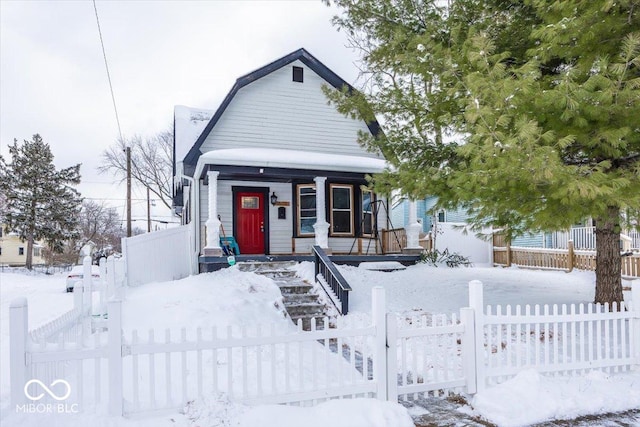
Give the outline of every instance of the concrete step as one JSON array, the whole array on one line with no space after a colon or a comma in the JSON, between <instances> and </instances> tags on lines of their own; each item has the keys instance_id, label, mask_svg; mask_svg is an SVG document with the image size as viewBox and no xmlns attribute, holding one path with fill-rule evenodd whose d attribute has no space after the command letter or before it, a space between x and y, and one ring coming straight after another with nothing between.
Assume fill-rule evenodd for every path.
<instances>
[{"instance_id":1,"label":"concrete step","mask_svg":"<svg viewBox=\"0 0 640 427\"><path fill-rule=\"evenodd\" d=\"M286 299L286 295L295 294L308 294L312 292L313 286L303 282L298 282L296 283L282 284L278 284L282 294Z\"/></svg>"},{"instance_id":2,"label":"concrete step","mask_svg":"<svg viewBox=\"0 0 640 427\"><path fill-rule=\"evenodd\" d=\"M257 274L264 275L269 277L275 280L275 279L288 278L295 278L296 276L296 272L291 270L256 270L258 271L253 271Z\"/></svg>"},{"instance_id":3,"label":"concrete step","mask_svg":"<svg viewBox=\"0 0 640 427\"><path fill-rule=\"evenodd\" d=\"M237 263L238 267L241 271L247 271L261 273L271 271L287 271L287 269L295 265L297 263L294 261L288 261L266 262L252 262L241 262Z\"/></svg>"},{"instance_id":4,"label":"concrete step","mask_svg":"<svg viewBox=\"0 0 640 427\"><path fill-rule=\"evenodd\" d=\"M303 316L323 316L325 308L324 305L316 303L308 304L287 305L285 301L285 307L287 311L292 318L297 318Z\"/></svg>"},{"instance_id":5,"label":"concrete step","mask_svg":"<svg viewBox=\"0 0 640 427\"><path fill-rule=\"evenodd\" d=\"M318 295L310 293L305 293L297 294L293 293L288 295L285 301L285 306L292 305L318 303Z\"/></svg>"},{"instance_id":6,"label":"concrete step","mask_svg":"<svg viewBox=\"0 0 640 427\"><path fill-rule=\"evenodd\" d=\"M316 326L318 330L323 328L323 319L326 315L326 308L323 304L319 302L318 295L313 292L314 285L302 280L296 276L296 272L289 268L297 263L294 261L286 261L284 262L246 262L238 263L238 268L242 271L253 272L273 279L280 289L283 297L283 302L286 310L293 322L297 324L298 320L302 320L303 330L310 330L311 326L311 319L316 319Z\"/></svg>"}]
</instances>

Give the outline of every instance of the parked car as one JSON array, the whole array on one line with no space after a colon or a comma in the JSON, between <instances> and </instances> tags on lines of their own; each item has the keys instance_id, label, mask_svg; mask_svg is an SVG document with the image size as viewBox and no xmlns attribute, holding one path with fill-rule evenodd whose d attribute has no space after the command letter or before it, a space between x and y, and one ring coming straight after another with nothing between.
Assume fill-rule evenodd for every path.
<instances>
[{"instance_id":1,"label":"parked car","mask_svg":"<svg viewBox=\"0 0 640 427\"><path fill-rule=\"evenodd\" d=\"M82 281L84 277L83 272L83 265L76 265L68 272L66 280L66 292L73 292L74 284L79 281ZM91 266L92 276L93 279L100 279L100 274L99 267L94 265Z\"/></svg>"}]
</instances>

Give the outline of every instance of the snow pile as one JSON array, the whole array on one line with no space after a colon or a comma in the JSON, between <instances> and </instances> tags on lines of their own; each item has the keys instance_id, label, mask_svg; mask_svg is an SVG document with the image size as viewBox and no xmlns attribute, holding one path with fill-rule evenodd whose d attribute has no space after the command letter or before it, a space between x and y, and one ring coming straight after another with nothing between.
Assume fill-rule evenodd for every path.
<instances>
[{"instance_id":1,"label":"snow pile","mask_svg":"<svg viewBox=\"0 0 640 427\"><path fill-rule=\"evenodd\" d=\"M58 417L17 414L9 409L8 308L11 299L25 295L29 303L29 320L31 329L73 307L73 294L66 294L64 275L42 276L2 273L0 291L0 315L2 362L0 397L2 424L32 427L46 423L53 426L109 425L113 427L146 426L173 427L216 426L242 427L247 426L412 426L407 410L397 404L368 399L331 400L312 407L301 407L274 405L246 406L229 399L222 388L217 395L206 395L187 403L182 412L140 415L132 419L110 418L90 413L62 414ZM485 303L490 304L553 304L589 302L594 298L594 272L560 272L491 268L450 269L416 265L401 271L389 272L370 271L356 267L338 266L340 270L353 288L350 314L345 318L352 321L370 321L372 287L386 287L387 310L404 315L419 313L452 314L468 304L468 281L479 278L485 285ZM259 324L276 323L278 334L293 330L294 326L284 315L280 291L273 280L233 268L170 282L156 283L128 289L123 306L123 324L126 334L137 328L143 338L148 330L208 328L215 325L221 330L227 326L252 328ZM521 426L553 419L564 419L585 415L623 411L640 407L640 372L628 372L609 375L594 372L578 377L544 377L533 371L524 371L509 381L487 389L473 397L467 411L503 426ZM314 283L314 266L309 262L294 267L298 274ZM302 383L313 377L313 366L304 357L305 365L301 371ZM292 353L290 369L297 371L298 354ZM249 372L249 389L258 381L253 372ZM323 351L323 346L317 344L304 351ZM282 363L282 355L274 354L278 363ZM205 366L213 366L205 355ZM263 362L270 354L264 352ZM205 369L208 378L211 369Z\"/></svg>"},{"instance_id":2,"label":"snow pile","mask_svg":"<svg viewBox=\"0 0 640 427\"><path fill-rule=\"evenodd\" d=\"M527 370L521 372L512 379L477 394L471 402L476 414L500 426L507 427L524 426L549 420L568 419L586 415L624 411L640 408L640 373L626 373L622 375L608 375L601 372L593 371L581 377L544 377L534 370Z\"/></svg>"},{"instance_id":3,"label":"snow pile","mask_svg":"<svg viewBox=\"0 0 640 427\"><path fill-rule=\"evenodd\" d=\"M236 266L213 273L206 273L176 281L155 283L127 289L126 299L123 303L123 329L127 332L133 329L144 331L152 328L157 330L174 329L186 327L190 330L199 327L205 329L215 326L220 330L230 325L237 327L276 323L282 328L293 327L292 323L285 317L282 301L282 296L278 287L271 279L248 272L240 272Z\"/></svg>"}]
</instances>

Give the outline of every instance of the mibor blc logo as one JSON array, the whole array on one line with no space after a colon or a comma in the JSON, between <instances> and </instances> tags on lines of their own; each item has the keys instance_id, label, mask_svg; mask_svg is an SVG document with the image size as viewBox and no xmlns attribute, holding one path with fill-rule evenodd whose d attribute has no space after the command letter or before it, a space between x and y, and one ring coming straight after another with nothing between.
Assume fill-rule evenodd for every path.
<instances>
[{"instance_id":1,"label":"mibor blc logo","mask_svg":"<svg viewBox=\"0 0 640 427\"><path fill-rule=\"evenodd\" d=\"M16 411L23 413L37 413L41 414L60 413L75 413L79 412L77 403L70 404L61 402L69 398L71 394L71 386L66 380L60 379L54 380L49 386L37 379L31 379L25 383L24 390L25 397L31 401L31 403L21 404L16 405ZM46 396L47 395L59 403L36 403ZM61 383L62 387L59 386Z\"/></svg>"}]
</instances>

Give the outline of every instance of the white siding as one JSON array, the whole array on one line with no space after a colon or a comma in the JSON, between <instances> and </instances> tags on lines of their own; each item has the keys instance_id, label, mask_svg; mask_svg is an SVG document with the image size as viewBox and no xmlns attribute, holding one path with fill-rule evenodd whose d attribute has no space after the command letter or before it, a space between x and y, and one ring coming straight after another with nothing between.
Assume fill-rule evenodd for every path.
<instances>
[{"instance_id":1,"label":"white siding","mask_svg":"<svg viewBox=\"0 0 640 427\"><path fill-rule=\"evenodd\" d=\"M269 194L275 192L280 202L290 201L290 206L286 208L286 219L278 221L278 207L270 205L269 198L265 201L269 207L269 230L270 254L290 254L292 250L292 242L291 238L293 234L292 225L292 195L290 183L257 182L253 181L231 181L219 180L218 185L218 213L221 218L222 225L227 236L233 236L233 203L232 186L269 188ZM204 231L206 222L208 218L208 186L202 185L201 190L201 224L202 230L201 249L205 243Z\"/></svg>"},{"instance_id":2,"label":"white siding","mask_svg":"<svg viewBox=\"0 0 640 427\"><path fill-rule=\"evenodd\" d=\"M365 122L351 119L337 112L333 106L328 105L327 100L320 87L328 83L300 61L296 61L268 75L249 84L238 91L201 147L201 152L229 148L249 148L254 147L304 150L327 153L382 158L363 149L357 144L357 134L359 130L369 132ZM304 68L304 83L292 82L292 69L294 65Z\"/></svg>"}]
</instances>

